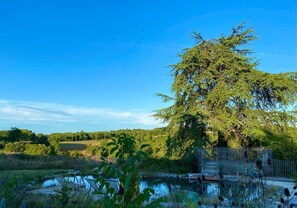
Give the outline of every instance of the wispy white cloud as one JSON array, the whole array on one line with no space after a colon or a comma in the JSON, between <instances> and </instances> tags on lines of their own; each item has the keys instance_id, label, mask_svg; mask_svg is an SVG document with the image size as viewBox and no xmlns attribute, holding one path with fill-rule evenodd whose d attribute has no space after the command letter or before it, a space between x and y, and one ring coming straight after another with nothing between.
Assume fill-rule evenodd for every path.
<instances>
[{"instance_id":1,"label":"wispy white cloud","mask_svg":"<svg viewBox=\"0 0 297 208\"><path fill-rule=\"evenodd\" d=\"M150 112L146 112L139 110L132 110L126 111L107 108L91 108L78 106L66 105L54 103L38 102L22 101L0 100L0 122L5 122L25 124L35 124L60 123L64 123L68 125L72 123L76 125L80 124L90 124L94 125L103 123L104 122L112 122L124 124L133 124L148 128L162 126L162 124L158 121L152 117Z\"/></svg>"}]
</instances>

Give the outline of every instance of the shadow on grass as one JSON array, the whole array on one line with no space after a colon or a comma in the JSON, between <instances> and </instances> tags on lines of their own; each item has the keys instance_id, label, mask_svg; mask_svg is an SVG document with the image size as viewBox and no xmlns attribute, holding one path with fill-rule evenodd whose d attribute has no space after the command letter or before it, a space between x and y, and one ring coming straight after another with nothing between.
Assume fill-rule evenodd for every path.
<instances>
[{"instance_id":1,"label":"shadow on grass","mask_svg":"<svg viewBox=\"0 0 297 208\"><path fill-rule=\"evenodd\" d=\"M86 150L88 146L86 144L70 143L62 143L60 145L60 149L63 151L65 151L78 150L83 151L81 150Z\"/></svg>"}]
</instances>

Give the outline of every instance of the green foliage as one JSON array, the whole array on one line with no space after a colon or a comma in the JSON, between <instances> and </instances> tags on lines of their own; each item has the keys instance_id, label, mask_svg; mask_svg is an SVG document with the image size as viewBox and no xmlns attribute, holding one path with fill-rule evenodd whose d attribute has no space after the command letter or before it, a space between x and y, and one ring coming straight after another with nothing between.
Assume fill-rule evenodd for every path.
<instances>
[{"instance_id":1,"label":"green foliage","mask_svg":"<svg viewBox=\"0 0 297 208\"><path fill-rule=\"evenodd\" d=\"M107 158L108 157L110 153L109 152L107 148L106 147L102 147L100 148L101 152L100 155L102 156L100 157Z\"/></svg>"},{"instance_id":2,"label":"green foliage","mask_svg":"<svg viewBox=\"0 0 297 208\"><path fill-rule=\"evenodd\" d=\"M148 174L161 173L168 173L185 174L191 172L197 172L197 164L192 164L197 161L193 159L191 160L190 160L186 158L173 160L174 159L170 159L163 157L165 158L147 158L141 162L140 167L141 172Z\"/></svg>"},{"instance_id":3,"label":"green foliage","mask_svg":"<svg viewBox=\"0 0 297 208\"><path fill-rule=\"evenodd\" d=\"M74 151L69 151L69 156L74 157L79 157L83 156L81 152L76 150L72 150Z\"/></svg>"},{"instance_id":4,"label":"green foliage","mask_svg":"<svg viewBox=\"0 0 297 208\"><path fill-rule=\"evenodd\" d=\"M35 143L42 144L46 144L47 146L47 138L45 135L41 134L36 135L35 133L29 130L25 129L19 129L15 127L13 127L9 130L6 130L0 131L0 141L10 142L25 141L31 141Z\"/></svg>"},{"instance_id":5,"label":"green foliage","mask_svg":"<svg viewBox=\"0 0 297 208\"><path fill-rule=\"evenodd\" d=\"M21 153L25 151L26 147L26 143L24 142L13 142L15 143L8 142L10 143L6 143L4 150L10 152Z\"/></svg>"},{"instance_id":6,"label":"green foliage","mask_svg":"<svg viewBox=\"0 0 297 208\"><path fill-rule=\"evenodd\" d=\"M136 141L135 143L135 138L131 136L124 133L123 133L119 135L118 139L112 139L112 141L107 144L107 148L108 146L112 146L112 148L110 152L110 154L113 154L116 150L115 157L122 161L126 160L129 156L132 156L135 152L135 147Z\"/></svg>"},{"instance_id":7,"label":"green foliage","mask_svg":"<svg viewBox=\"0 0 297 208\"><path fill-rule=\"evenodd\" d=\"M28 191L28 187L26 186L25 181L23 177L18 177L6 175L2 175L0 178L0 196L5 198L7 202L7 207L18 207L21 205L22 201L26 199L26 191Z\"/></svg>"},{"instance_id":8,"label":"green foliage","mask_svg":"<svg viewBox=\"0 0 297 208\"><path fill-rule=\"evenodd\" d=\"M6 143L5 146L4 151L14 153L23 153L31 155L48 155L51 153L51 149L45 145L43 144L31 144L24 142L12 142L14 143L8 142L10 143Z\"/></svg>"},{"instance_id":9,"label":"green foliage","mask_svg":"<svg viewBox=\"0 0 297 208\"><path fill-rule=\"evenodd\" d=\"M58 138L49 138L48 140L49 144L50 142L51 154L54 155L58 153L60 149L60 145L59 140Z\"/></svg>"},{"instance_id":10,"label":"green foliage","mask_svg":"<svg viewBox=\"0 0 297 208\"><path fill-rule=\"evenodd\" d=\"M139 149L142 143L147 143L151 145L151 149L146 150L154 157L164 157L166 150L166 146L165 142L168 137L167 129L163 128L155 128L157 129L149 130L135 129L131 130L127 129L123 130L110 131L102 132L82 132L70 133L72 132L64 133L55 133L48 135L39 134L35 135L32 131L24 129L18 129L12 131L21 132L25 132L30 133L30 137L28 141L24 141L18 137L13 137L16 139L11 139L9 135L10 130L6 130L0 131L0 149L3 149L7 143L12 142L20 141L32 144L43 144L50 147L50 154L53 155L60 154L64 154L60 152L67 150L78 150L80 151L87 150L83 153L88 153L91 155L100 155L102 151L105 151L106 145L113 138L117 138L123 133L129 134L135 138L135 148ZM4 151L11 152L13 148L9 147ZM106 148L110 151L110 146ZM70 144L71 141L75 141ZM11 144L7 145L11 147ZM111 157L115 157L112 154ZM77 142L81 141L81 143Z\"/></svg>"},{"instance_id":11,"label":"green foliage","mask_svg":"<svg viewBox=\"0 0 297 208\"><path fill-rule=\"evenodd\" d=\"M296 152L297 146L297 141L296 136L297 134L289 133L291 132L281 133L275 133L271 131L265 131L265 138L263 142L263 145L272 150L273 150L274 158L279 159L287 159L296 160L297 158L297 150Z\"/></svg>"},{"instance_id":12,"label":"green foliage","mask_svg":"<svg viewBox=\"0 0 297 208\"><path fill-rule=\"evenodd\" d=\"M40 187L40 183L50 176L53 176L57 174L66 174L69 170L24 170L20 171L4 171L0 172L0 196L5 198L6 203L6 207L19 207L42 208L46 207L51 208L57 207L72 208L89 208L96 207L95 203L87 193L83 192L84 190L80 187L76 187L75 186L76 190L74 190L70 183L65 182L65 185L58 189L56 194L52 196L48 196L41 194L34 194L30 191Z\"/></svg>"},{"instance_id":13,"label":"green foliage","mask_svg":"<svg viewBox=\"0 0 297 208\"><path fill-rule=\"evenodd\" d=\"M51 153L51 149L45 145L43 144L28 144L27 143L26 148L24 152L25 154L34 155L49 155Z\"/></svg>"},{"instance_id":14,"label":"green foliage","mask_svg":"<svg viewBox=\"0 0 297 208\"><path fill-rule=\"evenodd\" d=\"M181 148L180 144L190 147L194 145L204 145L211 147L218 145L228 145L233 147L262 145L260 144L266 137L265 131L286 132L288 128L297 126L296 113L292 110L297 100L297 72L272 74L256 70L258 62L248 55L252 52L244 46L257 38L252 29L245 29L243 23L233 29L231 35L205 41L199 33L193 34L197 44L193 47L185 50L180 55L181 59L179 63L172 65L172 75L174 79L171 87L174 97L160 94L164 102L174 103L170 107L156 111L155 116L169 123L170 135L170 145L182 153L186 152L186 148Z\"/></svg>"},{"instance_id":15,"label":"green foliage","mask_svg":"<svg viewBox=\"0 0 297 208\"><path fill-rule=\"evenodd\" d=\"M61 187L61 188L54 197L55 198L57 199L57 205L60 207L64 207L69 204L71 197L71 193L72 189L66 184Z\"/></svg>"},{"instance_id":16,"label":"green foliage","mask_svg":"<svg viewBox=\"0 0 297 208\"><path fill-rule=\"evenodd\" d=\"M175 206L173 204L173 207L179 207L193 208L197 208L198 200L198 195L196 192L188 191L176 190L172 190L172 191L168 197L167 195L167 199L169 203L173 203L172 202L176 204Z\"/></svg>"},{"instance_id":17,"label":"green foliage","mask_svg":"<svg viewBox=\"0 0 297 208\"><path fill-rule=\"evenodd\" d=\"M100 187L99 187L101 198L99 201L99 206L107 208L112 207L126 208L145 207L160 207L160 203L162 199L150 201L150 197L154 194L154 189L146 188L141 194L139 188L140 181L139 170L139 164L143 158L147 157L146 153L142 149L148 145L142 145L141 150L135 151L135 138L126 134L121 134L117 140L114 139L107 145L113 147L109 153L110 154L115 153L116 157L120 163L119 164L119 168L110 163L104 162L100 165L99 170L106 175L113 177L118 177L120 182L120 193L116 193L116 191L114 188L110 187L109 183L105 182L104 177L99 177Z\"/></svg>"},{"instance_id":18,"label":"green foliage","mask_svg":"<svg viewBox=\"0 0 297 208\"><path fill-rule=\"evenodd\" d=\"M5 147L5 142L4 141L0 141L0 149L4 149Z\"/></svg>"}]
</instances>

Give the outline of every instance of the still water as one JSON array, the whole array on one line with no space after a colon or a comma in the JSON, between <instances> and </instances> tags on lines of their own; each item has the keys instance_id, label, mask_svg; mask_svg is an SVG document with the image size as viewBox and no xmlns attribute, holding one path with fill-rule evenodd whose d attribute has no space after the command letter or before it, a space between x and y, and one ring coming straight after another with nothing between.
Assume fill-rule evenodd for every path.
<instances>
[{"instance_id":1,"label":"still water","mask_svg":"<svg viewBox=\"0 0 297 208\"><path fill-rule=\"evenodd\" d=\"M141 193L145 188L152 188L155 192L155 196L167 196L171 193L175 191L179 191L181 190L197 192L200 191L196 188L198 187L196 181L195 183L191 183L186 179L167 179L161 178L163 179L155 178L145 178L140 181L140 189ZM89 190L90 186L86 179L89 179L94 180L94 176L88 175L90 176L75 176L65 177L63 178L65 181L72 182L78 185L83 186ZM219 187L217 183L204 183L203 186L203 192L210 196L217 196L219 193ZM43 182L42 187L44 188L52 186L55 186L59 184L59 179L51 179Z\"/></svg>"}]
</instances>

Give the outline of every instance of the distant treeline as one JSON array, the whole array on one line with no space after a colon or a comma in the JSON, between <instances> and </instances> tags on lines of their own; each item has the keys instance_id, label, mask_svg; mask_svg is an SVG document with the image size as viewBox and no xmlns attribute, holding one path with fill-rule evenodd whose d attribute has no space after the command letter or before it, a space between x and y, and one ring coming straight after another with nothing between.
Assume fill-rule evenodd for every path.
<instances>
[{"instance_id":1,"label":"distant treeline","mask_svg":"<svg viewBox=\"0 0 297 208\"><path fill-rule=\"evenodd\" d=\"M139 148L143 144L150 144L149 151L152 157L157 158L164 157L166 154L168 149L168 145L171 141L168 129L166 128L156 128L151 130L135 129L127 129L107 131L89 132L76 132L44 134L37 134L29 130L25 129L12 128L9 130L0 130L0 151L9 152L30 154L31 155L44 155L67 154L67 153L60 150L60 143L63 142L79 141L94 140L100 141L100 145L89 145L88 150L90 153L97 155L103 151L103 147L108 143L110 138L117 138L121 133L125 133L134 137L136 141L136 148ZM265 147L273 150L274 157L278 159L297 159L296 144L296 128L290 128L291 135L283 134L275 134L269 133L265 139L261 144L255 143L254 147ZM180 155L176 154L171 156L178 159Z\"/></svg>"},{"instance_id":2,"label":"distant treeline","mask_svg":"<svg viewBox=\"0 0 297 208\"><path fill-rule=\"evenodd\" d=\"M139 141L146 140L152 140L157 137L158 138L162 137L164 140L168 136L167 132L165 128L157 128L152 130L134 129L127 129L107 131L89 132L80 131L82 132L53 133L48 135L39 133L40 134L36 134L30 130L24 129L12 128L9 130L0 130L0 142L14 142L25 141L34 143L39 144L49 144L49 142L55 140L60 142L71 141L99 140L109 139L117 136L122 133L126 133L134 137Z\"/></svg>"},{"instance_id":3,"label":"distant treeline","mask_svg":"<svg viewBox=\"0 0 297 208\"><path fill-rule=\"evenodd\" d=\"M16 128L15 127L8 130L1 130L0 133L0 142L10 142L29 141L33 143L40 144L49 144L48 141L48 135L40 134L35 134L35 133L31 131L26 129L22 129Z\"/></svg>"},{"instance_id":4,"label":"distant treeline","mask_svg":"<svg viewBox=\"0 0 297 208\"><path fill-rule=\"evenodd\" d=\"M29 130L25 129L11 128L10 130L4 130L0 131L0 150L4 150L5 152L18 153L23 153L33 155L52 155L57 153L58 147L58 142L50 144L49 138L47 135L41 134L36 134L33 132Z\"/></svg>"},{"instance_id":5,"label":"distant treeline","mask_svg":"<svg viewBox=\"0 0 297 208\"><path fill-rule=\"evenodd\" d=\"M102 140L105 145L110 138L117 138L121 133L125 133L135 137L137 143L136 146L139 146L144 143L150 144L151 152L153 152L155 156L164 156L166 147L166 141L168 137L168 133L166 128L157 128L152 130L134 129L132 130L128 129L107 131L93 132L84 132L84 131L72 133L73 132L63 133L53 133L48 135L44 134L36 134L30 130L24 129L12 128L9 130L4 130L0 131L0 149L1 149L7 152L16 152L21 153L34 154L38 155L42 154L46 155L51 154L56 154L59 150L59 143L61 142L93 140Z\"/></svg>"},{"instance_id":6,"label":"distant treeline","mask_svg":"<svg viewBox=\"0 0 297 208\"><path fill-rule=\"evenodd\" d=\"M134 129L130 129L114 130L110 131L88 132L84 132L84 131L72 133L73 132L63 133L53 133L49 135L48 134L48 139L51 140L56 139L60 141L60 142L67 141L75 141L96 140L100 140L113 138L118 136L119 134L124 133L128 134L136 138L136 140L142 141L143 140L150 140L156 137L167 137L168 136L166 132L167 132L165 128L156 128L152 130Z\"/></svg>"}]
</instances>

